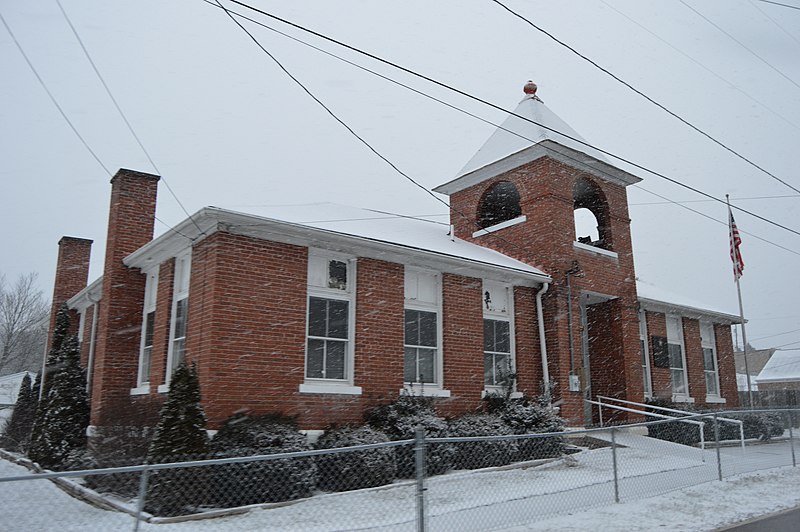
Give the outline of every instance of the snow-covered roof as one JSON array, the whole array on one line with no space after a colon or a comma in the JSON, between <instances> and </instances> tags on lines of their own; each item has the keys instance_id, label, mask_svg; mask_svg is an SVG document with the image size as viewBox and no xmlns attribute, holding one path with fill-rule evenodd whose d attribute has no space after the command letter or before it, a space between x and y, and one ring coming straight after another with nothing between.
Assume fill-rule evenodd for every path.
<instances>
[{"instance_id":1,"label":"snow-covered roof","mask_svg":"<svg viewBox=\"0 0 800 532\"><path fill-rule=\"evenodd\" d=\"M737 391L748 391L747 378L747 374L743 373L736 373ZM758 386L755 376L750 376L750 391L758 391Z\"/></svg>"},{"instance_id":2,"label":"snow-covered roof","mask_svg":"<svg viewBox=\"0 0 800 532\"><path fill-rule=\"evenodd\" d=\"M665 290L650 283L637 279L636 284L638 298L644 309L659 312L675 312L688 317L698 317L710 319L717 322L734 323L740 323L740 317L735 314L701 302L697 302L688 297Z\"/></svg>"},{"instance_id":3,"label":"snow-covered roof","mask_svg":"<svg viewBox=\"0 0 800 532\"><path fill-rule=\"evenodd\" d=\"M450 236L446 215L412 217L330 203L312 203L312 204L248 207L249 214L216 207L204 208L171 231L149 243L127 257L124 262L128 266L144 268L152 264L157 264L174 255L178 246L187 247L191 240L200 236L200 227L207 236L221 227L229 232L277 241L350 253L360 256L420 266L437 267L444 271L474 276L485 276L488 271L500 279L525 281L531 284L550 281L549 276L541 270L497 252Z\"/></svg>"},{"instance_id":4,"label":"snow-covered roof","mask_svg":"<svg viewBox=\"0 0 800 532\"><path fill-rule=\"evenodd\" d=\"M800 381L800 351L796 350L786 351L778 351L776 350L772 356L755 379L758 383L791 382L796 382Z\"/></svg>"},{"instance_id":5,"label":"snow-covered roof","mask_svg":"<svg viewBox=\"0 0 800 532\"><path fill-rule=\"evenodd\" d=\"M640 179L611 165L602 153L586 144L584 139L571 127L553 112L535 95L527 95L516 108L467 163L455 179L434 189L438 192L449 194L544 156L549 156L602 178L626 185L640 181Z\"/></svg>"}]
</instances>

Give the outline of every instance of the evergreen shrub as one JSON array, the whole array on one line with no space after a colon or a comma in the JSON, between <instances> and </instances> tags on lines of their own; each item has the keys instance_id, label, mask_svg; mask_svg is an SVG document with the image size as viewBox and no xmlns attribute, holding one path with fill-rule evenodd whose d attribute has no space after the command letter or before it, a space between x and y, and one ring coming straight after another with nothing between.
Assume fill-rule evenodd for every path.
<instances>
[{"instance_id":1,"label":"evergreen shrub","mask_svg":"<svg viewBox=\"0 0 800 532\"><path fill-rule=\"evenodd\" d=\"M380 447L367 450L320 455L316 457L318 471L317 484L320 489L331 491L344 491L390 484L396 478L396 465L395 447ZM328 429L319 439L316 445L317 449L327 449L388 442L389 438L382 432L367 426L360 427L344 427Z\"/></svg>"},{"instance_id":2,"label":"evergreen shrub","mask_svg":"<svg viewBox=\"0 0 800 532\"><path fill-rule=\"evenodd\" d=\"M21 382L16 404L12 413L5 425L0 441L0 446L10 451L19 452L25 452L28 448L38 400L31 385L30 375L26 374Z\"/></svg>"},{"instance_id":3,"label":"evergreen shrub","mask_svg":"<svg viewBox=\"0 0 800 532\"><path fill-rule=\"evenodd\" d=\"M512 439L458 442L454 444L456 451L453 465L457 469L475 469L509 464L517 459L519 450L517 441ZM513 431L500 417L490 414L467 414L450 421L450 432L452 437L477 437L507 435L512 435Z\"/></svg>"},{"instance_id":4,"label":"evergreen shrub","mask_svg":"<svg viewBox=\"0 0 800 532\"><path fill-rule=\"evenodd\" d=\"M489 395L485 398L486 409L489 413L498 417L511 429L512 433L521 435L557 432L562 432L565 427L565 422L548 403L544 396L533 399L525 397L511 399L510 394L502 395ZM564 439L560 436L550 436L552 437L522 438L517 441L519 449L519 459L527 460L562 456L564 449Z\"/></svg>"},{"instance_id":5,"label":"evergreen shrub","mask_svg":"<svg viewBox=\"0 0 800 532\"><path fill-rule=\"evenodd\" d=\"M316 477L316 467L313 457L302 457L210 466L209 504L216 507L232 507L253 504L291 500L309 496L314 492ZM300 433L293 419L278 415L257 416L235 415L227 421L212 440L211 445L215 458L238 457L306 451L311 449L306 436Z\"/></svg>"},{"instance_id":6,"label":"evergreen shrub","mask_svg":"<svg viewBox=\"0 0 800 532\"><path fill-rule=\"evenodd\" d=\"M392 403L375 407L367 412L366 421L372 427L383 432L393 441L414 439L418 427L423 429L428 437L449 437L448 423L436 414L431 398L402 395ZM426 474L431 475L444 473L452 468L455 449L453 444L429 444L426 454ZM398 478L414 478L415 472L414 445L396 447L397 465Z\"/></svg>"}]
</instances>

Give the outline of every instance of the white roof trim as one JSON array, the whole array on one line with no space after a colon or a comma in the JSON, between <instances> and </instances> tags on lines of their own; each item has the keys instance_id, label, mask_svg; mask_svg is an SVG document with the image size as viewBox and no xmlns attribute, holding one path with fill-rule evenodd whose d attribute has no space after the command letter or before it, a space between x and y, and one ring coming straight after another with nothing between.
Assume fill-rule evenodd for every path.
<instances>
[{"instance_id":1,"label":"white roof trim","mask_svg":"<svg viewBox=\"0 0 800 532\"><path fill-rule=\"evenodd\" d=\"M456 179L432 189L436 192L449 195L546 156L601 179L624 186L640 182L642 179L610 164L579 151L560 144L550 139L547 139L456 178Z\"/></svg>"},{"instance_id":2,"label":"white roof trim","mask_svg":"<svg viewBox=\"0 0 800 532\"><path fill-rule=\"evenodd\" d=\"M86 287L71 298L66 301L69 308L77 310L81 312L85 311L87 308L100 301L102 294L102 283L103 277L101 276Z\"/></svg>"},{"instance_id":3,"label":"white roof trim","mask_svg":"<svg viewBox=\"0 0 800 532\"><path fill-rule=\"evenodd\" d=\"M704 319L715 323L730 324L739 324L741 320L739 316L729 314L721 312L667 302L641 297L637 297L642 309L653 312L668 313L676 313L684 317L699 319Z\"/></svg>"},{"instance_id":4,"label":"white roof trim","mask_svg":"<svg viewBox=\"0 0 800 532\"><path fill-rule=\"evenodd\" d=\"M443 253L320 228L212 207L206 207L168 232L152 241L126 257L123 262L126 266L146 269L171 258L184 249L219 230L266 240L336 251L363 257L428 268L435 267L445 272L468 276L481 277L488 275L497 280L531 286L551 282L550 276L521 262L519 269ZM507 256L497 253L507 260ZM198 226L204 230L200 233Z\"/></svg>"}]
</instances>

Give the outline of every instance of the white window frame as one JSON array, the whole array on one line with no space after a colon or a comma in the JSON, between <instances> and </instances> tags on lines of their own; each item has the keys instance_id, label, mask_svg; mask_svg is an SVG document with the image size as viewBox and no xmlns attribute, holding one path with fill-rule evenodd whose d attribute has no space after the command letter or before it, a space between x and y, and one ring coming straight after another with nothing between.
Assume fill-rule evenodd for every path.
<instances>
[{"instance_id":1,"label":"white window frame","mask_svg":"<svg viewBox=\"0 0 800 532\"><path fill-rule=\"evenodd\" d=\"M516 373L516 360L514 316L514 292L513 285L496 281L484 279L483 281L481 295L481 304L483 311L483 322L485 328L485 321L488 320L509 322L509 366L512 373ZM486 294L497 293L500 291L505 292L505 296L507 305L505 309L497 309L489 308L490 303L486 302ZM504 393L504 385L488 385L483 378L484 387L483 395ZM514 383L514 388L512 392L512 397L521 397L521 394L516 391L516 383ZM482 349L482 355L484 366L484 372L487 352Z\"/></svg>"},{"instance_id":2,"label":"white window frame","mask_svg":"<svg viewBox=\"0 0 800 532\"><path fill-rule=\"evenodd\" d=\"M667 328L667 336L668 350L670 344L680 346L681 354L682 368L677 368L672 366L672 357L670 354L670 371L672 391L672 398L673 402L682 402L691 403L695 401L690 396L690 392L688 378L688 370L683 330L683 320L682 316L673 314L666 314ZM680 393L676 392L672 375L675 369L682 369L683 386L686 393ZM670 321L673 321L676 325L675 330L678 336L670 335Z\"/></svg>"},{"instance_id":3,"label":"white window frame","mask_svg":"<svg viewBox=\"0 0 800 532\"><path fill-rule=\"evenodd\" d=\"M643 375L644 399L653 399L652 382L652 377L650 357L649 342L646 315L645 309L639 309L639 331L642 359L643 363L642 366Z\"/></svg>"},{"instance_id":4,"label":"white window frame","mask_svg":"<svg viewBox=\"0 0 800 532\"><path fill-rule=\"evenodd\" d=\"M718 353L717 353L714 323L700 320L700 326L701 348L703 352L704 381L706 388L706 403L722 403L726 402L721 395L719 376ZM712 349L712 354L713 370L709 370L705 368L705 349ZM710 393L708 389L708 384L709 372L714 379L713 381L716 387L716 393Z\"/></svg>"},{"instance_id":5,"label":"white window frame","mask_svg":"<svg viewBox=\"0 0 800 532\"><path fill-rule=\"evenodd\" d=\"M142 323L140 338L140 345L139 358L137 366L137 376L136 387L131 390L131 395L148 394L150 388L149 375L152 362L152 354L153 344L150 345L150 352L146 354L146 339L148 331L148 314L156 312L159 267L157 267L152 270L143 272L146 276ZM152 337L153 332L149 331ZM154 327L155 320L152 321Z\"/></svg>"},{"instance_id":6,"label":"white window frame","mask_svg":"<svg viewBox=\"0 0 800 532\"><path fill-rule=\"evenodd\" d=\"M355 258L351 256L322 250L310 249L308 256L308 277L306 301L306 313L304 359L304 382L300 384L299 389L301 393L358 395L362 394L362 387L354 385L355 345L355 320L356 270L357 262ZM345 348L344 373L344 379L311 378L307 376L308 368L308 359L310 308L311 297L331 300L348 301L348 331ZM330 261L339 261L347 264L346 285L343 289L325 285L320 275L320 268L328 269Z\"/></svg>"},{"instance_id":7,"label":"white window frame","mask_svg":"<svg viewBox=\"0 0 800 532\"><path fill-rule=\"evenodd\" d=\"M405 325L405 310L411 310L435 313L436 317L436 339L437 343L435 351L434 370L436 374L434 382L429 383L407 382L403 374L404 386L400 393L409 395L439 397L450 397L450 391L444 388L443 339L443 318L442 277L440 272L411 266L405 266L404 273L404 306L403 321ZM432 296L425 299L418 297L420 288L420 280L424 276L433 281L434 287ZM405 326L404 332L403 359L405 368Z\"/></svg>"},{"instance_id":8,"label":"white window frame","mask_svg":"<svg viewBox=\"0 0 800 532\"><path fill-rule=\"evenodd\" d=\"M164 383L158 387L159 392L167 392L171 381L171 377L176 367L175 360L175 345L176 341L183 339L185 353L185 347L186 335L176 338L176 325L177 309L180 302L186 299L186 307L185 311L187 315L184 319L188 328L188 307L189 289L191 277L191 249L185 253L178 255L175 259L172 302L171 309L170 328L167 357L165 370ZM184 331L187 335L189 331Z\"/></svg>"}]
</instances>

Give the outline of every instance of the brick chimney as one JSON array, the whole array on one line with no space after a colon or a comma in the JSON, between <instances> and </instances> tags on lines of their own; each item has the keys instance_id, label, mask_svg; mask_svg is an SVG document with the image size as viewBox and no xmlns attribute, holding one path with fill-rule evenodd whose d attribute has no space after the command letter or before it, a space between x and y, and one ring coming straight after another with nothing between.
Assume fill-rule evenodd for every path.
<instances>
[{"instance_id":1,"label":"brick chimney","mask_svg":"<svg viewBox=\"0 0 800 532\"><path fill-rule=\"evenodd\" d=\"M153 239L157 192L158 176L120 168L111 181L112 187L100 308L97 334L91 404L91 426L107 425L122 412L129 410L131 388L135 386L138 360L145 285L145 277L139 270L126 267L122 262L125 257Z\"/></svg>"},{"instance_id":2,"label":"brick chimney","mask_svg":"<svg viewBox=\"0 0 800 532\"><path fill-rule=\"evenodd\" d=\"M67 236L60 238L58 257L57 261L48 335L48 350L51 344L56 315L60 306L87 286L92 240ZM78 316L76 311L70 311L70 331L73 335L78 329Z\"/></svg>"}]
</instances>

